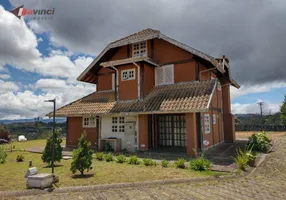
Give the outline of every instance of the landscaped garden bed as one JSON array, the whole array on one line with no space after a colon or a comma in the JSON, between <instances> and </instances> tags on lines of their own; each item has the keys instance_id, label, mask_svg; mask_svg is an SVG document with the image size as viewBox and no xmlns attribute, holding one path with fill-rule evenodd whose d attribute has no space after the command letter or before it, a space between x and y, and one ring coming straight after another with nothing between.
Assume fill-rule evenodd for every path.
<instances>
[{"instance_id":1,"label":"landscaped garden bed","mask_svg":"<svg viewBox=\"0 0 286 200\"><path fill-rule=\"evenodd\" d=\"M114 161L113 162L99 161L94 158L92 161L92 169L81 178L80 173L73 175L70 169L72 160L63 160L59 163L56 164L55 170L55 174L59 176L59 180L58 187L104 184L112 183L135 182L170 179L189 178L209 177L220 175L219 173L211 171L200 172L187 169L178 169L174 166L170 164L167 168L163 168L160 163L156 166L146 166L142 163L139 165L132 165L125 163L120 164ZM51 173L51 168L41 161L41 154L36 154L34 153L14 151L13 153L8 152L8 156L5 163L0 165L1 178L0 187L0 191L7 190L17 190L26 189L24 176L29 166L29 161L33 161L33 166L37 167L40 173ZM16 162L16 157L20 154L24 156L24 162Z\"/></svg>"},{"instance_id":2,"label":"landscaped garden bed","mask_svg":"<svg viewBox=\"0 0 286 200\"><path fill-rule=\"evenodd\" d=\"M252 171L253 167L257 167L265 157L265 156L273 146L273 142L271 138L269 137L267 133L263 132L259 133L257 133L253 134L249 137L248 142L244 149L240 148L236 149L237 154L234 158L234 160L236 164L238 169L238 173L241 173L242 171L247 172Z\"/></svg>"}]
</instances>

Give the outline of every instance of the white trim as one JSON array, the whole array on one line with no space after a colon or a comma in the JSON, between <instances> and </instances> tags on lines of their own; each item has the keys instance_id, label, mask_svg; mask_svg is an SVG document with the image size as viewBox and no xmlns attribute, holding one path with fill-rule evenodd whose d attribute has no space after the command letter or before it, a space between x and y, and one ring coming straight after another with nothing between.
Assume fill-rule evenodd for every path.
<instances>
[{"instance_id":1,"label":"white trim","mask_svg":"<svg viewBox=\"0 0 286 200\"><path fill-rule=\"evenodd\" d=\"M215 79L215 84L212 90L209 101L208 102L207 108L209 108L211 103L214 92L216 88L217 83L217 79Z\"/></svg>"},{"instance_id":2,"label":"white trim","mask_svg":"<svg viewBox=\"0 0 286 200\"><path fill-rule=\"evenodd\" d=\"M144 61L150 63L150 64L156 66L160 66L154 62L148 57L132 57L130 58L122 59L113 61L109 61L100 63L101 66L105 67L109 67L114 66L127 64L135 62Z\"/></svg>"}]
</instances>

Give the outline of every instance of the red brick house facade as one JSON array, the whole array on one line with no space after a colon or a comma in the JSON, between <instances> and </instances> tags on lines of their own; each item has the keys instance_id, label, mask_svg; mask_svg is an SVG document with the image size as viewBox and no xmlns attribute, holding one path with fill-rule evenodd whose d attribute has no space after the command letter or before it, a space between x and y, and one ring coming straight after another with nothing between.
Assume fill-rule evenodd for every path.
<instances>
[{"instance_id":1,"label":"red brick house facade","mask_svg":"<svg viewBox=\"0 0 286 200\"><path fill-rule=\"evenodd\" d=\"M76 145L79 137L84 129L87 133L87 137L91 142L93 146L99 148L102 141L109 138L117 138L121 145L121 149L125 148L129 151L144 150L163 148L177 150L182 150L191 155L195 155L198 150L208 148L216 144L224 142L231 142L235 141L234 128L234 119L231 113L230 92L230 86L241 87L231 78L229 60L223 56L217 59L166 36L157 30L146 29L116 41L109 44L85 70L77 79L81 81L96 84L97 88L95 92L61 108L56 111L56 116L67 117L67 145Z\"/></svg>"}]
</instances>

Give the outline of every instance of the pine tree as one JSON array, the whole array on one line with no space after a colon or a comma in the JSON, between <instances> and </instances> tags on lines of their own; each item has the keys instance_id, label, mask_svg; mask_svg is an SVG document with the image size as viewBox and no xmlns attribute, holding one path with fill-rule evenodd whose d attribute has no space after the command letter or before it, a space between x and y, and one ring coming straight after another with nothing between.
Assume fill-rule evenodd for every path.
<instances>
[{"instance_id":1,"label":"pine tree","mask_svg":"<svg viewBox=\"0 0 286 200\"><path fill-rule=\"evenodd\" d=\"M281 123L284 125L286 125L286 96L285 94L283 103L280 109L281 115L280 114Z\"/></svg>"},{"instance_id":2,"label":"pine tree","mask_svg":"<svg viewBox=\"0 0 286 200\"><path fill-rule=\"evenodd\" d=\"M72 155L73 161L72 160L70 171L71 169L72 173L76 173L77 169L81 174L82 176L84 175L84 171L85 169L88 171L93 168L91 167L92 163L92 157L93 151L90 147L90 142L87 142L86 138L86 134L84 131L79 139L78 148L73 151Z\"/></svg>"},{"instance_id":3,"label":"pine tree","mask_svg":"<svg viewBox=\"0 0 286 200\"><path fill-rule=\"evenodd\" d=\"M50 165L51 165L52 159L52 149L53 139L53 135L49 138L47 139L46 146L43 153L42 157L41 157L43 161L44 162ZM59 132L57 131L55 131L55 148L54 161L60 162L62 158L62 148L61 146L62 140L63 139L59 138Z\"/></svg>"}]
</instances>

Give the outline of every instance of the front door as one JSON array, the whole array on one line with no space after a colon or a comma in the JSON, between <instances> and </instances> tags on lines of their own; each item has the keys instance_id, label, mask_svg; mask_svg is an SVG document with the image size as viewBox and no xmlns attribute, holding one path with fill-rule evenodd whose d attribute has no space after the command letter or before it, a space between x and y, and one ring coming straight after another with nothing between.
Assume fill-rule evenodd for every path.
<instances>
[{"instance_id":1,"label":"front door","mask_svg":"<svg viewBox=\"0 0 286 200\"><path fill-rule=\"evenodd\" d=\"M135 122L126 122L125 125L125 130L123 142L124 142L123 147L124 147L128 150L127 151L131 152L135 152L137 145L137 137L135 129Z\"/></svg>"},{"instance_id":2,"label":"front door","mask_svg":"<svg viewBox=\"0 0 286 200\"><path fill-rule=\"evenodd\" d=\"M162 147L186 147L186 122L185 115L158 115L158 124L159 146Z\"/></svg>"}]
</instances>

